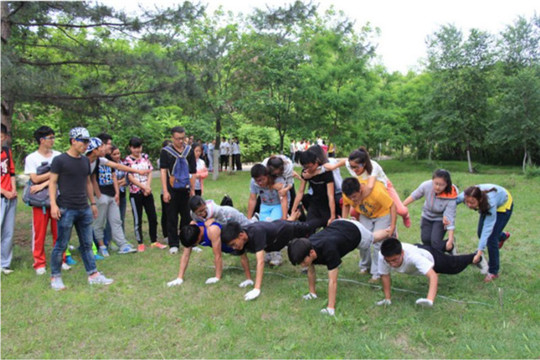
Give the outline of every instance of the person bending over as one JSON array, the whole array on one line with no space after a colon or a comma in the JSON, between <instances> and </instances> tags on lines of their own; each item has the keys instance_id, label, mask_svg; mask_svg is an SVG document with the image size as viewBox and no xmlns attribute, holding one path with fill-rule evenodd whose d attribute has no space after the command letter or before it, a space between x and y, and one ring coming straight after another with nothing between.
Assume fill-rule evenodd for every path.
<instances>
[{"instance_id":1,"label":"person bending over","mask_svg":"<svg viewBox=\"0 0 540 360\"><path fill-rule=\"evenodd\" d=\"M285 247L292 239L303 236L309 235L311 228L306 223L283 220L276 220L272 222L257 222L246 226L242 226L236 222L231 222L223 227L221 235L221 240L230 247L242 254L247 251L256 255L256 277L254 289L244 295L245 300L252 300L256 298L260 295L264 269L264 260L265 252L279 251Z\"/></svg>"},{"instance_id":2,"label":"person bending over","mask_svg":"<svg viewBox=\"0 0 540 360\"><path fill-rule=\"evenodd\" d=\"M223 262L222 261L222 253L241 256L241 263L247 279L238 285L243 288L254 284L253 283L250 272L248 259L245 253L240 254L230 247L221 242L221 230L222 226L218 223L214 223L207 227L203 222L191 222L191 224L183 227L180 232L180 240L184 248L180 263L178 277L174 280L167 283L167 287L177 286L182 284L189 261L192 249L197 245L211 247L214 254L215 276L206 280L205 284L213 284L218 282L222 277Z\"/></svg>"},{"instance_id":3,"label":"person bending over","mask_svg":"<svg viewBox=\"0 0 540 360\"><path fill-rule=\"evenodd\" d=\"M379 230L374 233L367 230L360 222L353 220L338 219L333 222L323 230L313 235L309 238L298 238L293 240L288 247L288 253L289 259L293 265L299 264L303 267L308 267L308 273L309 293L302 297L307 300L316 299L316 274L314 265L326 265L328 270L328 277L329 281L328 290L328 306L320 311L324 314L335 315L335 310L338 272L344 256L355 249L369 249L373 242L379 242L383 239L389 236L388 229Z\"/></svg>"}]
</instances>

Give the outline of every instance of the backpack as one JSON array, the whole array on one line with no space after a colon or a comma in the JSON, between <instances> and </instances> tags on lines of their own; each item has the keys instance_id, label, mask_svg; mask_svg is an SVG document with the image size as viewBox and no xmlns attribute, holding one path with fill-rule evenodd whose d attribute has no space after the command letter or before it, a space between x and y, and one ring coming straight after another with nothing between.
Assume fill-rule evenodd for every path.
<instances>
[{"instance_id":1,"label":"backpack","mask_svg":"<svg viewBox=\"0 0 540 360\"><path fill-rule=\"evenodd\" d=\"M50 207L50 202L49 191L48 186L40 191L35 193L31 193L30 190L31 186L36 185L29 179L24 188L23 193L23 202L30 206L35 207L39 207L46 208ZM36 175L41 175L50 171L52 166L47 162L43 162L36 170Z\"/></svg>"},{"instance_id":2,"label":"backpack","mask_svg":"<svg viewBox=\"0 0 540 360\"><path fill-rule=\"evenodd\" d=\"M173 147L169 145L162 148L176 159L173 167L172 174L169 170L169 185L174 189L186 189L190 187L190 180L189 165L186 159L191 149L191 145L185 145L184 149L180 155Z\"/></svg>"},{"instance_id":3,"label":"backpack","mask_svg":"<svg viewBox=\"0 0 540 360\"><path fill-rule=\"evenodd\" d=\"M226 193L222 200L220 204L222 206L229 206L233 207L233 201L231 197L228 195Z\"/></svg>"}]
</instances>

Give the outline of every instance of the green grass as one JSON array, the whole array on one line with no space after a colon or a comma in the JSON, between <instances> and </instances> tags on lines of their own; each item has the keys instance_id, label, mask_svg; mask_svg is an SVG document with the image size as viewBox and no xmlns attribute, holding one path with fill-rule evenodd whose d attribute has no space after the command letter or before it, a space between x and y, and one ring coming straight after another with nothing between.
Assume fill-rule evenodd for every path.
<instances>
[{"instance_id":1,"label":"green grass","mask_svg":"<svg viewBox=\"0 0 540 360\"><path fill-rule=\"evenodd\" d=\"M116 281L107 288L88 286L81 262L63 276L68 289L59 293L50 290L48 276L37 277L32 270L30 208L19 204L17 219L14 273L8 276L2 275L1 314L2 358L531 358L540 355L539 256L540 215L537 208L540 198L540 181L536 178L527 179L515 169L489 167L489 173L467 174L465 163L436 164L453 170L453 177L460 190L475 183L490 182L506 186L515 198L515 210L507 229L513 233L501 253L501 277L494 283L484 284L477 268L471 267L456 276L440 275L438 297L433 309L417 308L413 302L427 293L427 281L424 277L393 276L393 305L384 309L373 304L382 298L380 287L367 285L367 278L358 274L358 252L348 254L340 270L337 299L337 317L320 316L319 310L326 306L327 288L325 267L318 267L318 299L307 302L300 297L307 292L307 278L288 262L279 268L265 270L261 297L251 302L242 301L245 290L236 286L244 279L238 258L224 255L224 278L216 285L205 285L204 280L213 275L211 251L207 248L201 253L193 255L183 286L168 289L165 284L176 277L180 258L154 248L140 254L121 256L114 254L108 259L98 262L99 269ZM390 161L381 163L401 196L405 197L419 184L431 176L432 164ZM244 212L247 206L249 174L220 175L219 181L206 180L205 197L220 201L224 193L231 195L237 207ZM459 252L473 251L477 245L476 230L478 215L461 205L458 209L456 236ZM409 230L399 226L400 239L413 243L419 241L419 222L422 204L420 200L410 206L413 225ZM133 239L131 214L128 208L126 230L129 239ZM159 183L154 181L154 192L159 213ZM249 256L254 270L254 258Z\"/></svg>"}]
</instances>

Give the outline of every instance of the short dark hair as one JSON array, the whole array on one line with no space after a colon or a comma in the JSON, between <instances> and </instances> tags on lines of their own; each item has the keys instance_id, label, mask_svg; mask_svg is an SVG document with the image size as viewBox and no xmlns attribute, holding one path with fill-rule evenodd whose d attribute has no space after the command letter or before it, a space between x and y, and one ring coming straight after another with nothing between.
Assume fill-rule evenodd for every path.
<instances>
[{"instance_id":1,"label":"short dark hair","mask_svg":"<svg viewBox=\"0 0 540 360\"><path fill-rule=\"evenodd\" d=\"M221 239L223 243L228 244L233 240L237 238L238 238L239 234L243 231L241 226L240 223L236 222L230 222L223 226L221 233Z\"/></svg>"},{"instance_id":2,"label":"short dark hair","mask_svg":"<svg viewBox=\"0 0 540 360\"><path fill-rule=\"evenodd\" d=\"M324 164L329 162L328 159L328 158L324 151L322 147L318 145L312 145L306 150L309 152L310 152L314 153L317 157L319 164Z\"/></svg>"},{"instance_id":3,"label":"short dark hair","mask_svg":"<svg viewBox=\"0 0 540 360\"><path fill-rule=\"evenodd\" d=\"M446 188L442 191L445 193L450 194L452 191L452 182L450 174L447 170L441 169L437 169L439 170L434 171L432 178L433 179L438 178L442 178L447 184Z\"/></svg>"},{"instance_id":4,"label":"short dark hair","mask_svg":"<svg viewBox=\"0 0 540 360\"><path fill-rule=\"evenodd\" d=\"M299 161L300 160L300 165L305 165L309 164L318 163L318 159L317 155L313 152L309 151L304 151L300 153Z\"/></svg>"},{"instance_id":5,"label":"short dark hair","mask_svg":"<svg viewBox=\"0 0 540 360\"><path fill-rule=\"evenodd\" d=\"M137 137L132 137L129 141L128 145L129 147L133 147L138 148L136 147L141 147L143 143L143 140L141 138Z\"/></svg>"},{"instance_id":6,"label":"short dark hair","mask_svg":"<svg viewBox=\"0 0 540 360\"><path fill-rule=\"evenodd\" d=\"M261 176L268 176L269 174L268 168L261 164L255 164L251 169L251 177L255 179Z\"/></svg>"},{"instance_id":7,"label":"short dark hair","mask_svg":"<svg viewBox=\"0 0 540 360\"><path fill-rule=\"evenodd\" d=\"M195 245L200 234L200 229L198 225L194 224L189 224L191 225L186 225L182 227L179 234L179 238L181 243L184 247L191 247Z\"/></svg>"},{"instance_id":8,"label":"short dark hair","mask_svg":"<svg viewBox=\"0 0 540 360\"><path fill-rule=\"evenodd\" d=\"M200 206L205 205L205 201L204 200L201 196L197 195L195 195L189 199L189 207L191 211L196 211Z\"/></svg>"},{"instance_id":9,"label":"short dark hair","mask_svg":"<svg viewBox=\"0 0 540 360\"><path fill-rule=\"evenodd\" d=\"M402 253L402 245L400 241L396 238L392 237L386 239L382 242L380 250L383 257L387 257L395 255L398 255Z\"/></svg>"},{"instance_id":10,"label":"short dark hair","mask_svg":"<svg viewBox=\"0 0 540 360\"><path fill-rule=\"evenodd\" d=\"M344 179L342 183L342 191L345 195L349 197L355 193L360 191L361 187L360 183L358 179L354 177L349 177L345 179Z\"/></svg>"},{"instance_id":11,"label":"short dark hair","mask_svg":"<svg viewBox=\"0 0 540 360\"><path fill-rule=\"evenodd\" d=\"M36 129L34 133L34 137L38 144L40 144L41 139L47 136L51 135L55 135L55 133L53 129L48 126L42 126L37 129Z\"/></svg>"},{"instance_id":12,"label":"short dark hair","mask_svg":"<svg viewBox=\"0 0 540 360\"><path fill-rule=\"evenodd\" d=\"M172 128L171 129L171 135L173 135L175 133L185 133L185 128L181 126L176 126Z\"/></svg>"},{"instance_id":13,"label":"short dark hair","mask_svg":"<svg viewBox=\"0 0 540 360\"><path fill-rule=\"evenodd\" d=\"M8 131L6 125L2 124L1 125L1 133L8 134Z\"/></svg>"},{"instance_id":14,"label":"short dark hair","mask_svg":"<svg viewBox=\"0 0 540 360\"><path fill-rule=\"evenodd\" d=\"M294 265L300 264L309 254L313 247L310 241L306 238L296 238L291 241L288 245L288 250L287 248L288 255L290 262Z\"/></svg>"},{"instance_id":15,"label":"short dark hair","mask_svg":"<svg viewBox=\"0 0 540 360\"><path fill-rule=\"evenodd\" d=\"M111 141L113 140L112 136L104 132L101 133L96 136L96 137L101 139L104 144L107 143L110 139Z\"/></svg>"}]
</instances>

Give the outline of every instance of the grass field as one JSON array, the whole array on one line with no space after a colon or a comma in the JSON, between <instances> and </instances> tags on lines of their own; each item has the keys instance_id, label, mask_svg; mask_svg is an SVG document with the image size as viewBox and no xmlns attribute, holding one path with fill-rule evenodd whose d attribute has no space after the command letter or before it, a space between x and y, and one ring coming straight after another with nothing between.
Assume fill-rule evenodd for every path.
<instances>
[{"instance_id":1,"label":"grass field","mask_svg":"<svg viewBox=\"0 0 540 360\"><path fill-rule=\"evenodd\" d=\"M414 301L427 293L427 278L393 275L393 304L385 308L374 306L383 296L380 287L370 285L358 271L358 251L347 255L340 269L335 317L321 316L318 311L326 306L327 288L326 267L317 267L319 299L304 302L301 296L307 292L307 277L287 261L277 269L266 269L260 298L250 302L243 301L244 290L237 286L244 278L238 258L224 255L224 278L216 285L205 285L204 280L214 275L211 249L193 254L183 286L167 289L166 282L176 278L180 256L153 249L134 255L115 255L98 263L98 268L116 281L109 287L92 287L87 284L82 262L62 274L68 290L58 293L50 289L48 276L37 277L32 269L30 208L19 203L17 218L14 274L1 276L1 358L538 358L540 354L540 258L539 254L540 242L540 180L523 178L518 168L477 167L479 174L468 175L465 163L440 163L382 161L382 166L403 198L430 176L434 167L441 166L451 169L454 181L461 190L472 184L488 182L499 184L510 190L515 200L514 213L507 228L513 235L501 252L501 278L485 285L477 268L472 266L456 276L440 275L437 301L432 309L417 308ZM249 172L221 175L218 181L206 180L205 197L219 201L225 192L231 195L237 207L244 212L247 207ZM456 238L459 252L472 252L477 245L476 230L478 215L462 205L458 207ZM422 201L410 205L413 227L406 229L400 223L399 232L402 241L414 243L419 241L419 223ZM128 237L133 242L132 217L128 208L126 229ZM153 187L159 214L159 184L156 180ZM254 270L254 257L250 255L251 266ZM78 240L74 236L71 243L77 246Z\"/></svg>"}]
</instances>

